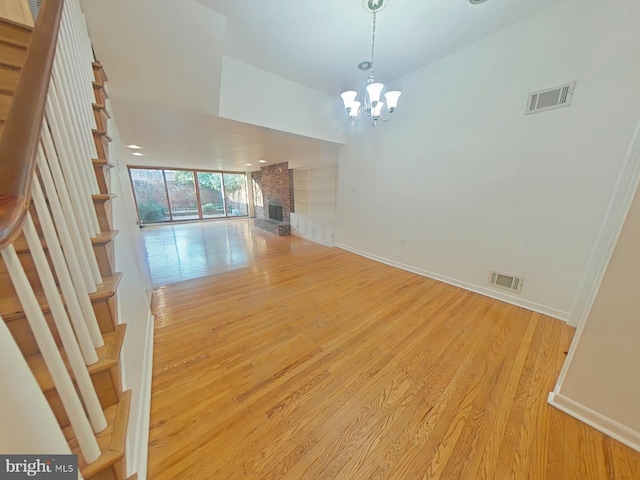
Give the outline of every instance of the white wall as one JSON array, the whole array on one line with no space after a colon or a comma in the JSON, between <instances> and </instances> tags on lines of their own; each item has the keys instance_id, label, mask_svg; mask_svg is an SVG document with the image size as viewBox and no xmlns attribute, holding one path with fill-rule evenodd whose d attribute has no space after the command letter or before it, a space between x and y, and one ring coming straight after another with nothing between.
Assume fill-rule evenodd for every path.
<instances>
[{"instance_id":1,"label":"white wall","mask_svg":"<svg viewBox=\"0 0 640 480\"><path fill-rule=\"evenodd\" d=\"M118 196L112 201L113 228L119 231L115 241L115 270L122 273L122 279L117 291L118 313L119 322L128 324L121 356L121 368L124 390L132 389L132 397L127 436L127 465L129 473L138 472L138 478L145 478L148 439L153 337L153 320L150 309L152 290L151 282L139 228L135 223L137 215L130 186L130 182L127 170L122 159L124 154L116 124L111 119L109 123L109 134L114 139L110 147L110 163L115 164L111 171L111 192Z\"/></svg>"},{"instance_id":2,"label":"white wall","mask_svg":"<svg viewBox=\"0 0 640 480\"><path fill-rule=\"evenodd\" d=\"M214 115L218 113L222 57L226 28L226 18L198 2L193 1L117 0L101 1L81 0L82 9L85 14L92 43L97 58L108 67L109 91L114 97L144 100Z\"/></svg>"},{"instance_id":3,"label":"white wall","mask_svg":"<svg viewBox=\"0 0 640 480\"><path fill-rule=\"evenodd\" d=\"M637 342L640 337L640 301L637 276L640 268L640 191L637 191L632 203L592 309L584 325L575 337L558 385L550 397L551 403L556 406L640 451L640 416L638 410L640 403L640 384L637 380L640 361L640 349Z\"/></svg>"},{"instance_id":4,"label":"white wall","mask_svg":"<svg viewBox=\"0 0 640 480\"><path fill-rule=\"evenodd\" d=\"M220 93L220 116L226 118L251 124L334 142L343 143L345 138L344 123L339 113L343 113L339 106L340 100L274 75L229 57L223 57L222 78Z\"/></svg>"},{"instance_id":5,"label":"white wall","mask_svg":"<svg viewBox=\"0 0 640 480\"><path fill-rule=\"evenodd\" d=\"M404 92L392 121L373 128L364 123L352 131L340 153L338 212L338 243L353 250L537 310L566 320L570 312L640 112L640 7L624 0L605 2L567 0L394 82ZM572 107L524 116L527 93L574 80L578 81ZM525 280L521 295L508 295L487 286L490 269L523 276Z\"/></svg>"}]
</instances>

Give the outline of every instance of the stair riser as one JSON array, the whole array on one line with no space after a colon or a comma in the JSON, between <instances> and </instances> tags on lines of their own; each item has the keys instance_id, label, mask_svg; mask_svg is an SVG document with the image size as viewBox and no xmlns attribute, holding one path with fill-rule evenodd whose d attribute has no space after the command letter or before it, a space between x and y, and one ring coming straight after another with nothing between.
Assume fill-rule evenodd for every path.
<instances>
[{"instance_id":1,"label":"stair riser","mask_svg":"<svg viewBox=\"0 0 640 480\"><path fill-rule=\"evenodd\" d=\"M99 85L104 85L104 84L107 80L106 74L104 70L101 65L96 66L95 64L91 67L93 68L95 83Z\"/></svg>"},{"instance_id":2,"label":"stair riser","mask_svg":"<svg viewBox=\"0 0 640 480\"><path fill-rule=\"evenodd\" d=\"M107 194L111 193L110 188L110 167L104 167L100 165L94 165L94 170L98 184L99 188L101 194Z\"/></svg>"},{"instance_id":3,"label":"stair riser","mask_svg":"<svg viewBox=\"0 0 640 480\"><path fill-rule=\"evenodd\" d=\"M107 97L106 93L104 89L101 85L94 83L94 94L96 102L96 104L102 105L106 105L106 101Z\"/></svg>"},{"instance_id":4,"label":"stair riser","mask_svg":"<svg viewBox=\"0 0 640 480\"><path fill-rule=\"evenodd\" d=\"M0 273L0 296L9 296L18 297L12 281L9 275L6 271L6 267L2 261L0 261L4 273ZM31 268L31 270L26 272L28 280L34 292L42 292L43 290L42 284L38 276L35 271L35 267L23 264L23 267L27 268Z\"/></svg>"},{"instance_id":5,"label":"stair riser","mask_svg":"<svg viewBox=\"0 0 640 480\"><path fill-rule=\"evenodd\" d=\"M18 83L20 75L20 70L15 69L10 67L0 65L0 83L8 88L15 89Z\"/></svg>"},{"instance_id":6,"label":"stair riser","mask_svg":"<svg viewBox=\"0 0 640 480\"><path fill-rule=\"evenodd\" d=\"M39 353L39 349L26 317L22 316L6 322L9 329L24 357L27 357ZM113 331L115 327L117 319L115 297L112 297L91 303L98 322L99 327L102 333L105 334ZM45 312L45 318L58 347L62 346L56 327L50 312Z\"/></svg>"},{"instance_id":7,"label":"stair riser","mask_svg":"<svg viewBox=\"0 0 640 480\"><path fill-rule=\"evenodd\" d=\"M115 264L114 247L113 242L102 245L94 245L94 250L98 264L100 272L102 276L112 276L115 272Z\"/></svg>"},{"instance_id":8,"label":"stair riser","mask_svg":"<svg viewBox=\"0 0 640 480\"><path fill-rule=\"evenodd\" d=\"M94 203L99 224L100 229L104 232L112 230L112 208L110 200L105 202L100 201L100 202L95 201Z\"/></svg>"},{"instance_id":9,"label":"stair riser","mask_svg":"<svg viewBox=\"0 0 640 480\"><path fill-rule=\"evenodd\" d=\"M120 477L118 464L124 464L124 462L120 461L97 474L87 478L84 480L123 480L127 477L121 475Z\"/></svg>"},{"instance_id":10,"label":"stair riser","mask_svg":"<svg viewBox=\"0 0 640 480\"><path fill-rule=\"evenodd\" d=\"M0 93L0 118L5 119L6 119L12 102L13 96L5 93Z\"/></svg>"},{"instance_id":11,"label":"stair riser","mask_svg":"<svg viewBox=\"0 0 640 480\"><path fill-rule=\"evenodd\" d=\"M6 61L22 65L24 63L26 56L26 48L19 47L6 43L0 42L0 58Z\"/></svg>"},{"instance_id":12,"label":"stair riser","mask_svg":"<svg viewBox=\"0 0 640 480\"><path fill-rule=\"evenodd\" d=\"M23 27L12 24L4 21L0 23L0 38L6 39L21 43L28 46L31 34L31 29L27 27Z\"/></svg>"},{"instance_id":13,"label":"stair riser","mask_svg":"<svg viewBox=\"0 0 640 480\"><path fill-rule=\"evenodd\" d=\"M122 390L119 372L119 364L107 371L101 372L91 375L91 379L103 409L115 404L119 401L120 393ZM55 389L45 393L45 396L61 428L67 427L70 423L57 391Z\"/></svg>"},{"instance_id":14,"label":"stair riser","mask_svg":"<svg viewBox=\"0 0 640 480\"><path fill-rule=\"evenodd\" d=\"M94 116L96 123L97 130L103 131L107 131L108 125L108 120L109 118L104 109L100 108L94 108Z\"/></svg>"},{"instance_id":15,"label":"stair riser","mask_svg":"<svg viewBox=\"0 0 640 480\"><path fill-rule=\"evenodd\" d=\"M29 324L25 316L20 318L6 323L9 330L16 342L24 357L34 355L39 353L39 349ZM60 347L62 344L56 327L50 312L45 313L45 318L57 346Z\"/></svg>"},{"instance_id":16,"label":"stair riser","mask_svg":"<svg viewBox=\"0 0 640 480\"><path fill-rule=\"evenodd\" d=\"M115 265L114 248L113 241L105 244L94 244L93 249L102 276L111 276L115 271ZM26 251L22 251L18 253L19 259L32 284L35 292L43 292L42 286L37 274L35 263L30 252ZM0 295L10 294L14 294L15 290L7 272L5 263L0 260ZM57 284L59 283L55 274L49 252L45 250L46 257Z\"/></svg>"},{"instance_id":17,"label":"stair riser","mask_svg":"<svg viewBox=\"0 0 640 480\"><path fill-rule=\"evenodd\" d=\"M109 144L111 140L107 135L94 132L94 142L96 147L98 158L108 160L110 159L109 154Z\"/></svg>"}]
</instances>

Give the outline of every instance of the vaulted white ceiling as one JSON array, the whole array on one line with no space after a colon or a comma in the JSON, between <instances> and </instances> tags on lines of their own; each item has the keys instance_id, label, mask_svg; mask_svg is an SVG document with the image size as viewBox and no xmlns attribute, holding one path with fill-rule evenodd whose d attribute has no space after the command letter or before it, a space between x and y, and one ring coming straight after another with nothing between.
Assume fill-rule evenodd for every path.
<instances>
[{"instance_id":1,"label":"vaulted white ceiling","mask_svg":"<svg viewBox=\"0 0 640 480\"><path fill-rule=\"evenodd\" d=\"M336 144L219 118L224 56L229 57L284 79L321 92L334 102L336 117L344 116L338 96L341 91L361 87L367 74L357 70L357 64L370 58L371 14L363 9L363 0L283 0L267 2L246 0L81 0L96 54L105 66L110 80L108 86L114 112L123 141L144 144L147 162L159 165L211 164L211 168L236 170L257 169L257 158L264 158L270 163L289 161L294 165L307 148L313 158L337 159ZM376 41L376 78L388 84L407 73L494 32L557 3L562 0L489 0L479 5L471 5L468 0L388 0L388 6L378 14ZM183 124L198 125L198 135L186 135L184 130L167 128L174 120L177 111ZM288 140L295 148L283 149ZM262 96L274 95L272 91L263 91ZM131 159L128 163L142 163Z\"/></svg>"}]
</instances>

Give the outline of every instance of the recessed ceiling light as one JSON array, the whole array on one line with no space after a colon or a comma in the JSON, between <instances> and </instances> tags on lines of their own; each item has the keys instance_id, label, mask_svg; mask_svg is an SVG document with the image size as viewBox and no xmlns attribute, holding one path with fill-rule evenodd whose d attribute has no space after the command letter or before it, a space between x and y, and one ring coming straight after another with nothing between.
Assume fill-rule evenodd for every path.
<instances>
[{"instance_id":1,"label":"recessed ceiling light","mask_svg":"<svg viewBox=\"0 0 640 480\"><path fill-rule=\"evenodd\" d=\"M259 163L266 163L266 160L261 160L263 159L259 160Z\"/></svg>"},{"instance_id":2,"label":"recessed ceiling light","mask_svg":"<svg viewBox=\"0 0 640 480\"><path fill-rule=\"evenodd\" d=\"M132 149L141 149L142 147L138 145L134 144L131 144L126 146L129 148Z\"/></svg>"},{"instance_id":3,"label":"recessed ceiling light","mask_svg":"<svg viewBox=\"0 0 640 480\"><path fill-rule=\"evenodd\" d=\"M252 166L252 164L251 163L247 163L244 165L248 166Z\"/></svg>"},{"instance_id":4,"label":"recessed ceiling light","mask_svg":"<svg viewBox=\"0 0 640 480\"><path fill-rule=\"evenodd\" d=\"M132 155L137 156L142 156L145 154L138 152L133 152Z\"/></svg>"}]
</instances>

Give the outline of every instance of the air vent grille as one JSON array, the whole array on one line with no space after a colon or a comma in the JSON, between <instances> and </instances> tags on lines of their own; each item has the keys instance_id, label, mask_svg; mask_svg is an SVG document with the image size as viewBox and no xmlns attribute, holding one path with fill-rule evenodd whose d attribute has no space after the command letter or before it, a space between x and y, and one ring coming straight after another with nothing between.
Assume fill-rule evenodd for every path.
<instances>
[{"instance_id":1,"label":"air vent grille","mask_svg":"<svg viewBox=\"0 0 640 480\"><path fill-rule=\"evenodd\" d=\"M531 93L528 100L527 105L526 114L531 114L558 108L567 107L571 104L573 93L575 89L576 81L564 85Z\"/></svg>"},{"instance_id":2,"label":"air vent grille","mask_svg":"<svg viewBox=\"0 0 640 480\"><path fill-rule=\"evenodd\" d=\"M497 287L509 290L516 293L520 293L523 285L523 277L516 276L492 271L490 275L489 284Z\"/></svg>"}]
</instances>

